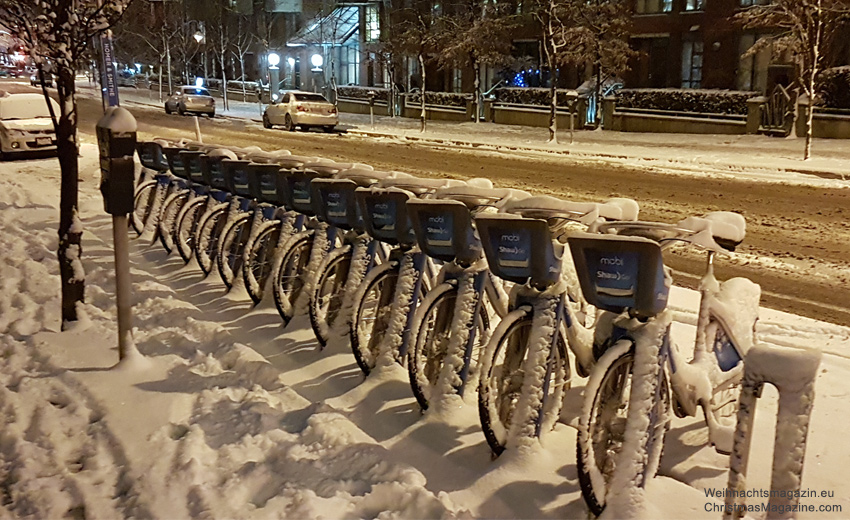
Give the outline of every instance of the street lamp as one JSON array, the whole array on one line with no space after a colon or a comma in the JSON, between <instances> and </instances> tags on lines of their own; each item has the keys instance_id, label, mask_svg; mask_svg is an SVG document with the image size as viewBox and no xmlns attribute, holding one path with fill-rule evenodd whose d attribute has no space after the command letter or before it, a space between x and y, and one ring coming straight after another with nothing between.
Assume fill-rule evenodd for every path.
<instances>
[{"instance_id":1,"label":"street lamp","mask_svg":"<svg viewBox=\"0 0 850 520\"><path fill-rule=\"evenodd\" d=\"M311 56L311 64L315 67L311 70L316 71L321 71L321 70L323 63L323 59L322 55L319 54L315 54Z\"/></svg>"},{"instance_id":2,"label":"street lamp","mask_svg":"<svg viewBox=\"0 0 850 520\"><path fill-rule=\"evenodd\" d=\"M272 52L268 54L267 59L269 65L270 81L270 100L272 103L276 102L279 96L279 70L278 66L280 62L280 56L276 53Z\"/></svg>"}]
</instances>

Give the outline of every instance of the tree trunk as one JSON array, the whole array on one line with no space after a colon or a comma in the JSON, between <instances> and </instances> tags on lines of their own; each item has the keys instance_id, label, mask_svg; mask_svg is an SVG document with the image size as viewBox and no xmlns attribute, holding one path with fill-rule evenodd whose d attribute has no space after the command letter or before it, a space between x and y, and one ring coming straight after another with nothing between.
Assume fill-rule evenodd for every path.
<instances>
[{"instance_id":1,"label":"tree trunk","mask_svg":"<svg viewBox=\"0 0 850 520\"><path fill-rule=\"evenodd\" d=\"M242 80L241 85L242 83L242 92L243 102L247 101L246 92L245 81L246 81L244 65L244 54L240 54L239 58L240 66L240 71Z\"/></svg>"},{"instance_id":2,"label":"tree trunk","mask_svg":"<svg viewBox=\"0 0 850 520\"><path fill-rule=\"evenodd\" d=\"M58 253L62 291L62 330L77 319L77 304L84 302L85 275L81 261L82 253L81 244L82 228L78 213L78 149L76 140L77 120L75 93L75 74L73 69L58 65L57 90L61 112L56 126L57 152L61 172L59 240Z\"/></svg>"},{"instance_id":3,"label":"tree trunk","mask_svg":"<svg viewBox=\"0 0 850 520\"><path fill-rule=\"evenodd\" d=\"M171 54L170 43L168 43L166 47L167 62L168 76L168 90L169 96L173 91L172 71Z\"/></svg>"},{"instance_id":4,"label":"tree trunk","mask_svg":"<svg viewBox=\"0 0 850 520\"><path fill-rule=\"evenodd\" d=\"M421 108L420 117L420 132L424 132L426 125L426 102L425 98L426 92L426 73L423 53L419 52L418 58L420 67L421 74L420 104Z\"/></svg>"},{"instance_id":5,"label":"tree trunk","mask_svg":"<svg viewBox=\"0 0 850 520\"><path fill-rule=\"evenodd\" d=\"M474 98L473 102L474 106L473 119L475 123L480 123L480 105L481 101L480 76L480 64L477 59L473 59L474 81Z\"/></svg>"}]
</instances>

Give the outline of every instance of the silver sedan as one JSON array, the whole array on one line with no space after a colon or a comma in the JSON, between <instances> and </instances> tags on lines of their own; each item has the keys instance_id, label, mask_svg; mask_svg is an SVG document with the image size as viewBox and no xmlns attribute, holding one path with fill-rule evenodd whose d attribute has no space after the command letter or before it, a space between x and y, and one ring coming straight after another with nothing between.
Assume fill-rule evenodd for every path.
<instances>
[{"instance_id":1,"label":"silver sedan","mask_svg":"<svg viewBox=\"0 0 850 520\"><path fill-rule=\"evenodd\" d=\"M211 118L215 116L215 100L210 94L208 90L202 87L190 86L182 86L169 97L165 102L165 112L169 114L176 112L182 115L188 113L206 114Z\"/></svg>"}]
</instances>

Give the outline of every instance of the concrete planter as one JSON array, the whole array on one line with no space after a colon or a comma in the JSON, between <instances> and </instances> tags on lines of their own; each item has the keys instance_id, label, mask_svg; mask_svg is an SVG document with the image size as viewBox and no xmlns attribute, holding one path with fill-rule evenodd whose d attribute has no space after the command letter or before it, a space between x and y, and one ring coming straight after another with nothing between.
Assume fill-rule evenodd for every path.
<instances>
[{"instance_id":1,"label":"concrete planter","mask_svg":"<svg viewBox=\"0 0 850 520\"><path fill-rule=\"evenodd\" d=\"M693 114L682 112L625 108L616 108L616 98L608 97L603 100L603 113L604 129L628 132L664 133L719 134L745 134L748 130L748 116L742 115L704 114ZM754 107L760 106L755 103Z\"/></svg>"},{"instance_id":2,"label":"concrete planter","mask_svg":"<svg viewBox=\"0 0 850 520\"><path fill-rule=\"evenodd\" d=\"M502 124L541 127L549 127L549 107L526 105L498 104L492 103L490 110L489 121ZM556 112L558 130L570 129L570 116L568 110L560 109ZM577 108L573 121L574 129L584 129L586 110L582 110L577 102Z\"/></svg>"},{"instance_id":3,"label":"concrete planter","mask_svg":"<svg viewBox=\"0 0 850 520\"><path fill-rule=\"evenodd\" d=\"M812 126L813 137L820 138L845 139L850 139L850 114L833 114L820 112L816 109L813 119ZM795 126L795 132L798 137L805 137L806 133L806 120L810 108L808 102L801 100L798 104L798 116Z\"/></svg>"},{"instance_id":4,"label":"concrete planter","mask_svg":"<svg viewBox=\"0 0 850 520\"><path fill-rule=\"evenodd\" d=\"M359 114L369 114L370 112L369 101L364 99L342 98L338 98L337 103L337 107L340 112L354 113ZM387 103L384 101L375 101L374 107L373 107L375 115L387 115L388 113Z\"/></svg>"}]
</instances>

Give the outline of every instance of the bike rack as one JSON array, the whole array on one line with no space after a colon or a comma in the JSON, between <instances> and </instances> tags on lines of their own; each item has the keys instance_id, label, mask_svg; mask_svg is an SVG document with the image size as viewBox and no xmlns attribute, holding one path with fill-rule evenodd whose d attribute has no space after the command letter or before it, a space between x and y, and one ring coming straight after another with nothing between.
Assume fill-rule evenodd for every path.
<instances>
[{"instance_id":1,"label":"bike rack","mask_svg":"<svg viewBox=\"0 0 850 520\"><path fill-rule=\"evenodd\" d=\"M803 468L810 416L813 404L815 381L821 358L821 352L813 350L795 350L756 344L746 355L744 365L744 376L740 395L733 449L730 459L728 490L724 510L724 519L741 519L745 514L745 496L746 476L756 404L765 383L772 384L779 391L779 403L776 426L771 479L771 491L783 491L770 496L767 519L786 519L795 518L794 508L799 502L799 493Z\"/></svg>"}]
</instances>

